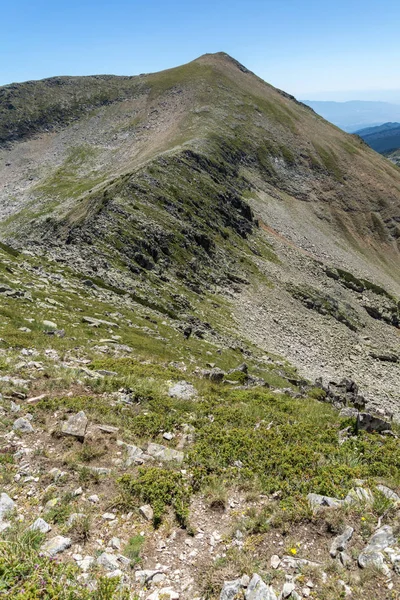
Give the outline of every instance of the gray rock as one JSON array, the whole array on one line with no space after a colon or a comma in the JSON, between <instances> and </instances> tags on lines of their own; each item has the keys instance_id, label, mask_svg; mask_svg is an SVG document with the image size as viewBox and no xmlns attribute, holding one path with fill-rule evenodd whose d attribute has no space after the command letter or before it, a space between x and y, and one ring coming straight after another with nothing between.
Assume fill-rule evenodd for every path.
<instances>
[{"instance_id":1,"label":"gray rock","mask_svg":"<svg viewBox=\"0 0 400 600\"><path fill-rule=\"evenodd\" d=\"M374 416L369 413L359 413L357 420L357 430L363 430L371 433L374 432L379 433L384 431L388 431L392 429L391 423L383 420L383 419Z\"/></svg>"},{"instance_id":2,"label":"gray rock","mask_svg":"<svg viewBox=\"0 0 400 600\"><path fill-rule=\"evenodd\" d=\"M192 399L197 396L197 391L194 386L189 383L185 381L181 381L169 388L168 393L170 397L186 400Z\"/></svg>"},{"instance_id":3,"label":"gray rock","mask_svg":"<svg viewBox=\"0 0 400 600\"><path fill-rule=\"evenodd\" d=\"M377 551L384 550L389 547L395 545L397 540L393 534L393 530L391 526L385 525L376 531L372 536L369 541L368 545L365 549L366 552L371 551Z\"/></svg>"},{"instance_id":4,"label":"gray rock","mask_svg":"<svg viewBox=\"0 0 400 600\"><path fill-rule=\"evenodd\" d=\"M339 499L311 493L307 495L307 497L312 509L319 507L317 506L326 507L337 508L343 505L343 501L339 500Z\"/></svg>"},{"instance_id":5,"label":"gray rock","mask_svg":"<svg viewBox=\"0 0 400 600\"><path fill-rule=\"evenodd\" d=\"M139 511L146 520L151 521L152 521L154 516L154 512L151 506L149 505L144 505L139 508Z\"/></svg>"},{"instance_id":6,"label":"gray rock","mask_svg":"<svg viewBox=\"0 0 400 600\"><path fill-rule=\"evenodd\" d=\"M69 435L75 437L81 441L83 441L85 436L88 420L84 412L80 410L80 412L76 414L71 416L62 426L62 433L65 435Z\"/></svg>"},{"instance_id":7,"label":"gray rock","mask_svg":"<svg viewBox=\"0 0 400 600\"><path fill-rule=\"evenodd\" d=\"M368 544L358 557L358 563L361 568L365 568L367 566L372 565L386 572L387 568L384 562L382 551L396 544L396 539L393 533L392 527L388 525L385 525L375 532L371 537Z\"/></svg>"},{"instance_id":8,"label":"gray rock","mask_svg":"<svg viewBox=\"0 0 400 600\"><path fill-rule=\"evenodd\" d=\"M341 409L339 413L339 416L343 418L357 418L359 412L356 408L350 407L346 407L342 409Z\"/></svg>"},{"instance_id":9,"label":"gray rock","mask_svg":"<svg viewBox=\"0 0 400 600\"><path fill-rule=\"evenodd\" d=\"M34 429L28 419L26 419L22 417L19 418L15 420L13 424L13 429L22 433L33 433Z\"/></svg>"},{"instance_id":10,"label":"gray rock","mask_svg":"<svg viewBox=\"0 0 400 600\"><path fill-rule=\"evenodd\" d=\"M400 496L392 490L389 488L383 485L376 485L377 489L388 499L391 500L396 503L400 501Z\"/></svg>"},{"instance_id":11,"label":"gray rock","mask_svg":"<svg viewBox=\"0 0 400 600\"><path fill-rule=\"evenodd\" d=\"M119 569L121 565L120 564L117 557L115 555L105 552L103 552L97 559L97 564L101 566L102 566L108 570L112 571L116 569Z\"/></svg>"},{"instance_id":12,"label":"gray rock","mask_svg":"<svg viewBox=\"0 0 400 600\"><path fill-rule=\"evenodd\" d=\"M164 446L159 444L154 443L150 443L147 449L147 453L154 458L167 462L171 461L175 461L179 463L182 463L184 459L184 453Z\"/></svg>"},{"instance_id":13,"label":"gray rock","mask_svg":"<svg viewBox=\"0 0 400 600\"><path fill-rule=\"evenodd\" d=\"M385 566L383 554L380 552L362 552L358 558L358 563L361 569L367 567L372 566L380 570L385 570Z\"/></svg>"},{"instance_id":14,"label":"gray rock","mask_svg":"<svg viewBox=\"0 0 400 600\"><path fill-rule=\"evenodd\" d=\"M209 379L213 382L215 383L219 383L223 381L225 375L224 371L218 368L213 368L209 373Z\"/></svg>"},{"instance_id":15,"label":"gray rock","mask_svg":"<svg viewBox=\"0 0 400 600\"><path fill-rule=\"evenodd\" d=\"M157 583L165 580L165 574L160 570L152 570L146 569L148 570L139 570L135 572L135 580L141 584L141 585L145 585L151 582L153 583Z\"/></svg>"},{"instance_id":16,"label":"gray rock","mask_svg":"<svg viewBox=\"0 0 400 600\"><path fill-rule=\"evenodd\" d=\"M220 600L235 600L237 596L242 589L242 584L241 579L236 579L236 580L224 582L224 585L220 595Z\"/></svg>"},{"instance_id":17,"label":"gray rock","mask_svg":"<svg viewBox=\"0 0 400 600\"><path fill-rule=\"evenodd\" d=\"M343 552L346 548L348 543L352 537L354 530L351 526L347 526L342 534L336 537L333 541L330 548L330 555L334 558L337 556L338 552Z\"/></svg>"},{"instance_id":18,"label":"gray rock","mask_svg":"<svg viewBox=\"0 0 400 600\"><path fill-rule=\"evenodd\" d=\"M52 557L59 553L64 551L71 546L72 542L70 538L68 538L61 536L57 536L44 543L41 548L41 552L49 557Z\"/></svg>"},{"instance_id":19,"label":"gray rock","mask_svg":"<svg viewBox=\"0 0 400 600\"><path fill-rule=\"evenodd\" d=\"M9 513L14 510L15 506L15 502L5 493L1 493L0 496L0 522L2 522L5 516Z\"/></svg>"},{"instance_id":20,"label":"gray rock","mask_svg":"<svg viewBox=\"0 0 400 600\"><path fill-rule=\"evenodd\" d=\"M374 499L373 495L370 489L361 487L357 487L354 489L350 490L349 494L345 497L345 503L351 504L355 502L359 502L369 504L373 503Z\"/></svg>"},{"instance_id":21,"label":"gray rock","mask_svg":"<svg viewBox=\"0 0 400 600\"><path fill-rule=\"evenodd\" d=\"M277 598L273 588L266 585L258 574L254 574L245 593L245 600L277 600Z\"/></svg>"},{"instance_id":22,"label":"gray rock","mask_svg":"<svg viewBox=\"0 0 400 600\"><path fill-rule=\"evenodd\" d=\"M283 598L287 598L292 595L292 591L293 593L295 589L295 584L291 582L286 582L283 587L282 592L282 596Z\"/></svg>"},{"instance_id":23,"label":"gray rock","mask_svg":"<svg viewBox=\"0 0 400 600\"><path fill-rule=\"evenodd\" d=\"M39 517L34 522L29 528L29 529L34 531L37 530L44 534L48 533L52 529L50 525L43 519Z\"/></svg>"},{"instance_id":24,"label":"gray rock","mask_svg":"<svg viewBox=\"0 0 400 600\"><path fill-rule=\"evenodd\" d=\"M83 513L72 513L69 517L67 521L67 525L68 527L72 526L75 521L85 517L85 514Z\"/></svg>"},{"instance_id":25,"label":"gray rock","mask_svg":"<svg viewBox=\"0 0 400 600\"><path fill-rule=\"evenodd\" d=\"M144 462L144 457L145 457L144 453L141 448L134 445L128 444L118 439L117 444L119 446L125 447L127 452L127 458L125 462L125 467L129 467L136 463L141 464Z\"/></svg>"}]
</instances>

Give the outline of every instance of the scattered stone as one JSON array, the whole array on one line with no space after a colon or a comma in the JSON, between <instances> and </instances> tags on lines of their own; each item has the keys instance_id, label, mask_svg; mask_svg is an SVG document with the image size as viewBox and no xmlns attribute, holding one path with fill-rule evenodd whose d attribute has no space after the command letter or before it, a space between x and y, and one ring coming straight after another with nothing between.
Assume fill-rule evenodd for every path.
<instances>
[{"instance_id":1,"label":"scattered stone","mask_svg":"<svg viewBox=\"0 0 400 600\"><path fill-rule=\"evenodd\" d=\"M390 547L396 543L396 539L393 533L392 526L386 525L376 531L371 537L368 544L358 557L358 563L361 568L364 568L369 565L373 565L382 570L386 571L382 551Z\"/></svg>"},{"instance_id":2,"label":"scattered stone","mask_svg":"<svg viewBox=\"0 0 400 600\"><path fill-rule=\"evenodd\" d=\"M115 323L100 319L93 318L91 317L85 316L82 318L82 322L86 323L93 327L99 327L102 325L113 328L119 328L119 325Z\"/></svg>"},{"instance_id":3,"label":"scattered stone","mask_svg":"<svg viewBox=\"0 0 400 600\"><path fill-rule=\"evenodd\" d=\"M287 598L292 595L292 593L295 589L295 584L291 582L286 582L283 587L282 592L282 596L283 598Z\"/></svg>"},{"instance_id":4,"label":"scattered stone","mask_svg":"<svg viewBox=\"0 0 400 600\"><path fill-rule=\"evenodd\" d=\"M169 432L166 432L163 434L163 438L169 441L173 439L175 437L173 433Z\"/></svg>"},{"instance_id":5,"label":"scattered stone","mask_svg":"<svg viewBox=\"0 0 400 600\"><path fill-rule=\"evenodd\" d=\"M35 520L33 524L28 528L33 531L37 530L44 534L48 533L52 529L50 525L43 519L39 517L39 518Z\"/></svg>"},{"instance_id":6,"label":"scattered stone","mask_svg":"<svg viewBox=\"0 0 400 600\"><path fill-rule=\"evenodd\" d=\"M281 560L278 555L272 555L270 561L270 565L273 569L277 569L279 566L281 562Z\"/></svg>"},{"instance_id":7,"label":"scattered stone","mask_svg":"<svg viewBox=\"0 0 400 600\"><path fill-rule=\"evenodd\" d=\"M28 419L21 417L20 416L13 424L13 429L22 433L27 433L27 434L35 432L34 431L34 429Z\"/></svg>"},{"instance_id":8,"label":"scattered stone","mask_svg":"<svg viewBox=\"0 0 400 600\"><path fill-rule=\"evenodd\" d=\"M156 570L152 570L146 569L148 570L139 570L135 572L135 580L142 585L146 585L150 583L150 582L154 583L158 583L164 581L166 576L160 569Z\"/></svg>"},{"instance_id":9,"label":"scattered stone","mask_svg":"<svg viewBox=\"0 0 400 600\"><path fill-rule=\"evenodd\" d=\"M149 505L144 505L139 508L139 511L142 515L147 521L153 521L154 516L154 512L151 506Z\"/></svg>"},{"instance_id":10,"label":"scattered stone","mask_svg":"<svg viewBox=\"0 0 400 600\"><path fill-rule=\"evenodd\" d=\"M245 600L277 600L277 598L273 588L266 585L258 574L254 574L251 580L245 593Z\"/></svg>"},{"instance_id":11,"label":"scattered stone","mask_svg":"<svg viewBox=\"0 0 400 600\"><path fill-rule=\"evenodd\" d=\"M242 586L241 579L236 579L236 580L224 582L223 588L220 595L220 600L235 600L238 596L241 590L242 590Z\"/></svg>"},{"instance_id":12,"label":"scattered stone","mask_svg":"<svg viewBox=\"0 0 400 600\"><path fill-rule=\"evenodd\" d=\"M114 434L118 433L119 429L120 428L112 426L106 425L98 425L97 428L104 433L113 434Z\"/></svg>"},{"instance_id":13,"label":"scattered stone","mask_svg":"<svg viewBox=\"0 0 400 600\"><path fill-rule=\"evenodd\" d=\"M359 502L368 504L372 504L374 500L373 493L367 488L357 487L354 489L350 490L349 494L346 496L345 501L346 503L351 504L355 502Z\"/></svg>"},{"instance_id":14,"label":"scattered stone","mask_svg":"<svg viewBox=\"0 0 400 600\"><path fill-rule=\"evenodd\" d=\"M3 522L5 516L12 511L15 507L15 502L5 493L1 493L0 496L0 523Z\"/></svg>"},{"instance_id":15,"label":"scattered stone","mask_svg":"<svg viewBox=\"0 0 400 600\"><path fill-rule=\"evenodd\" d=\"M89 495L88 500L91 502L95 504L99 502L100 500L98 495L94 494L90 496Z\"/></svg>"},{"instance_id":16,"label":"scattered stone","mask_svg":"<svg viewBox=\"0 0 400 600\"><path fill-rule=\"evenodd\" d=\"M323 507L327 507L336 508L340 507L344 502L339 499L311 493L307 496L312 509L314 509L320 506Z\"/></svg>"},{"instance_id":17,"label":"scattered stone","mask_svg":"<svg viewBox=\"0 0 400 600\"><path fill-rule=\"evenodd\" d=\"M46 556L52 557L59 553L63 552L70 547L72 543L71 539L59 535L46 542L42 545L41 550Z\"/></svg>"},{"instance_id":18,"label":"scattered stone","mask_svg":"<svg viewBox=\"0 0 400 600\"><path fill-rule=\"evenodd\" d=\"M352 537L354 530L351 526L347 526L342 534L336 537L332 543L330 549L330 555L334 558L337 556L338 552L343 552L346 548L348 543Z\"/></svg>"},{"instance_id":19,"label":"scattered stone","mask_svg":"<svg viewBox=\"0 0 400 600\"><path fill-rule=\"evenodd\" d=\"M154 443L150 443L147 449L147 453L154 458L164 461L175 461L179 463L182 463L184 459L184 453L164 446L159 444Z\"/></svg>"},{"instance_id":20,"label":"scattered stone","mask_svg":"<svg viewBox=\"0 0 400 600\"><path fill-rule=\"evenodd\" d=\"M121 550L121 540L117 537L113 537L110 541L109 543L110 547L117 550Z\"/></svg>"},{"instance_id":21,"label":"scattered stone","mask_svg":"<svg viewBox=\"0 0 400 600\"><path fill-rule=\"evenodd\" d=\"M83 513L72 513L69 517L67 521L67 525L68 527L72 526L75 521L85 517L86 515Z\"/></svg>"},{"instance_id":22,"label":"scattered stone","mask_svg":"<svg viewBox=\"0 0 400 600\"><path fill-rule=\"evenodd\" d=\"M192 399L197 396L197 391L194 386L189 383L185 381L181 381L170 387L168 393L170 397L186 400Z\"/></svg>"},{"instance_id":23,"label":"scattered stone","mask_svg":"<svg viewBox=\"0 0 400 600\"><path fill-rule=\"evenodd\" d=\"M116 519L116 515L112 513L107 513L107 512L102 515L103 520L112 521Z\"/></svg>"},{"instance_id":24,"label":"scattered stone","mask_svg":"<svg viewBox=\"0 0 400 600\"><path fill-rule=\"evenodd\" d=\"M391 500L396 503L400 501L400 496L392 490L389 488L383 485L376 485L377 489L388 499Z\"/></svg>"},{"instance_id":25,"label":"scattered stone","mask_svg":"<svg viewBox=\"0 0 400 600\"><path fill-rule=\"evenodd\" d=\"M102 566L108 570L112 571L120 568L120 564L117 557L115 555L105 552L103 552L97 559L97 561L96 561L98 565Z\"/></svg>"},{"instance_id":26,"label":"scattered stone","mask_svg":"<svg viewBox=\"0 0 400 600\"><path fill-rule=\"evenodd\" d=\"M80 441L84 441L88 420L84 412L81 411L76 414L71 416L62 426L62 433L65 435L69 435L75 437Z\"/></svg>"}]
</instances>

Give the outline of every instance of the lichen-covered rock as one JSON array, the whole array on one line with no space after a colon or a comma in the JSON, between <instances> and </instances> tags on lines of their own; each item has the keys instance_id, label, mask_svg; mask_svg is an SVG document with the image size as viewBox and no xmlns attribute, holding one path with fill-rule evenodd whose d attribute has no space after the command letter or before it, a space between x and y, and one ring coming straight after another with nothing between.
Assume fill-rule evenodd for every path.
<instances>
[{"instance_id":1,"label":"lichen-covered rock","mask_svg":"<svg viewBox=\"0 0 400 600\"><path fill-rule=\"evenodd\" d=\"M77 438L78 440L83 441L85 436L88 420L84 412L80 410L80 412L76 414L71 416L62 426L62 433L65 435L69 435Z\"/></svg>"}]
</instances>

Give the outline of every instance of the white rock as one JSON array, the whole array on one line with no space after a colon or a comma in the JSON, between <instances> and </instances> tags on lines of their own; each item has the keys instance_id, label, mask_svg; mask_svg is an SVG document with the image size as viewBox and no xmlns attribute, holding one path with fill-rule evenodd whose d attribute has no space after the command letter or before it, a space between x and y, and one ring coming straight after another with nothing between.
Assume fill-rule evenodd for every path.
<instances>
[{"instance_id":1,"label":"white rock","mask_svg":"<svg viewBox=\"0 0 400 600\"><path fill-rule=\"evenodd\" d=\"M144 505L139 508L139 511L142 515L148 521L152 521L154 516L154 512L151 506L149 505Z\"/></svg>"},{"instance_id":2,"label":"white rock","mask_svg":"<svg viewBox=\"0 0 400 600\"><path fill-rule=\"evenodd\" d=\"M112 513L104 513L102 516L103 520L112 521L116 519L116 515Z\"/></svg>"},{"instance_id":3,"label":"white rock","mask_svg":"<svg viewBox=\"0 0 400 600\"><path fill-rule=\"evenodd\" d=\"M44 534L49 532L52 529L50 525L43 519L39 517L34 522L29 528L31 530L37 530Z\"/></svg>"},{"instance_id":4,"label":"white rock","mask_svg":"<svg viewBox=\"0 0 400 600\"><path fill-rule=\"evenodd\" d=\"M72 542L70 538L68 538L61 536L57 536L49 540L42 545L41 550L46 556L52 557L57 554L62 552L71 546Z\"/></svg>"}]
</instances>

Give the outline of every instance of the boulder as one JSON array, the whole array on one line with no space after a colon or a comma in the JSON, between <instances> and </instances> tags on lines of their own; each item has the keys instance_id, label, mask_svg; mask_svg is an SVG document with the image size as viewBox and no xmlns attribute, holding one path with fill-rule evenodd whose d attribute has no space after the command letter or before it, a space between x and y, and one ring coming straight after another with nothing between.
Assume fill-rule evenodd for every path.
<instances>
[{"instance_id":1,"label":"boulder","mask_svg":"<svg viewBox=\"0 0 400 600\"><path fill-rule=\"evenodd\" d=\"M396 544L396 539L393 533L392 526L386 525L376 531L371 537L368 544L358 557L358 563L361 568L372 565L385 572L388 569L384 562L382 551Z\"/></svg>"},{"instance_id":2,"label":"boulder","mask_svg":"<svg viewBox=\"0 0 400 600\"><path fill-rule=\"evenodd\" d=\"M34 429L28 419L21 417L17 419L16 419L13 424L13 429L22 433L33 433Z\"/></svg>"},{"instance_id":3,"label":"boulder","mask_svg":"<svg viewBox=\"0 0 400 600\"><path fill-rule=\"evenodd\" d=\"M391 423L373 415L369 413L359 413L356 426L358 431L361 430L371 433L380 433L386 431L391 431L392 427Z\"/></svg>"},{"instance_id":4,"label":"boulder","mask_svg":"<svg viewBox=\"0 0 400 600\"><path fill-rule=\"evenodd\" d=\"M75 437L79 440L83 442L87 428L88 420L84 412L80 410L80 412L76 414L71 416L62 426L62 433L65 435L69 435Z\"/></svg>"}]
</instances>

